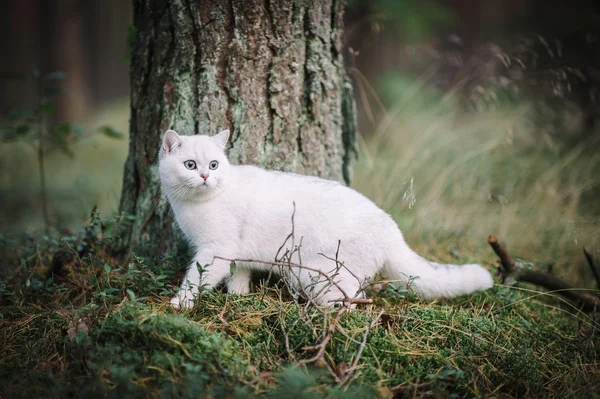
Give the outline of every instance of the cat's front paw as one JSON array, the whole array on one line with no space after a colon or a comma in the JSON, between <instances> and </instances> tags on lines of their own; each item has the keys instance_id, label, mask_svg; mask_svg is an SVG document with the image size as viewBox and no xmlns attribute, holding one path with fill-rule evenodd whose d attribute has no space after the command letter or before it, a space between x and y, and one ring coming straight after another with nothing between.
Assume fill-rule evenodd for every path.
<instances>
[{"instance_id":1,"label":"cat's front paw","mask_svg":"<svg viewBox=\"0 0 600 399\"><path fill-rule=\"evenodd\" d=\"M184 310L193 308L194 304L194 297L191 293L187 292L178 295L174 297L170 300L170 302L173 308L178 309L182 309Z\"/></svg>"}]
</instances>

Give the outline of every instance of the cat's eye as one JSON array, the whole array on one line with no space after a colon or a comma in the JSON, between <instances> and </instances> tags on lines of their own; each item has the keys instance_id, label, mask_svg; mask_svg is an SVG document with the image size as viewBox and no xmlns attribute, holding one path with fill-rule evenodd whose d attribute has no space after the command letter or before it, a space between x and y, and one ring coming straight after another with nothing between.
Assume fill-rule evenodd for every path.
<instances>
[{"instance_id":1,"label":"cat's eye","mask_svg":"<svg viewBox=\"0 0 600 399\"><path fill-rule=\"evenodd\" d=\"M184 162L184 165L187 169L191 170L196 169L196 165L195 161L191 160L188 160Z\"/></svg>"},{"instance_id":2,"label":"cat's eye","mask_svg":"<svg viewBox=\"0 0 600 399\"><path fill-rule=\"evenodd\" d=\"M217 169L218 165L218 161L214 160L209 163L209 167L212 171L213 170Z\"/></svg>"}]
</instances>

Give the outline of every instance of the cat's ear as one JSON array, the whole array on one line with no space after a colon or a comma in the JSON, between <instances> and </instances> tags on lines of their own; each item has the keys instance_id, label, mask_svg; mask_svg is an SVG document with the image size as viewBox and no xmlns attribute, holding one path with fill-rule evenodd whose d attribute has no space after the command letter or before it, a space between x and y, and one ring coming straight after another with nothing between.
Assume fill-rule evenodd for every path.
<instances>
[{"instance_id":1,"label":"cat's ear","mask_svg":"<svg viewBox=\"0 0 600 399\"><path fill-rule=\"evenodd\" d=\"M167 130L164 135L163 139L162 148L163 153L166 154L172 153L175 150L180 147L182 142L181 138L175 131L171 130Z\"/></svg>"},{"instance_id":2,"label":"cat's ear","mask_svg":"<svg viewBox=\"0 0 600 399\"><path fill-rule=\"evenodd\" d=\"M229 139L230 134L230 130L224 130L222 131L216 135L211 137L211 139L214 142L224 150L226 146Z\"/></svg>"}]
</instances>

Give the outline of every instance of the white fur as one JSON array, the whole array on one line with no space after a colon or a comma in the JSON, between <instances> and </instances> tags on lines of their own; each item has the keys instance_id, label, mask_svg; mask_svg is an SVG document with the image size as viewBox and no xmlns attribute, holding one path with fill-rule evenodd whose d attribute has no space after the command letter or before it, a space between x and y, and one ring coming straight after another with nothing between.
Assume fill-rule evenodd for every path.
<instances>
[{"instance_id":1,"label":"white fur","mask_svg":"<svg viewBox=\"0 0 600 399\"><path fill-rule=\"evenodd\" d=\"M235 166L229 164L224 151L230 132L225 131L213 137L203 136L178 136L174 131L167 131L160 154L159 170L162 187L173 209L177 223L190 243L197 249L179 294L170 301L174 306L192 307L199 286L204 283L209 289L228 277L228 292L248 293L251 269L264 269L266 265L238 262L235 273L230 277L230 262L213 258L246 259L273 262L279 248L292 229L291 219L295 203L294 232L296 246L302 238L300 253L302 264L330 275L336 264L319 253L334 257L340 239L339 259L345 265L334 278L339 287L347 296L354 297L365 279L372 279L379 271L388 278L406 283L410 277L416 277L411 286L424 298L451 297L489 288L494 284L488 270L476 264L460 266L436 264L421 257L410 249L392 218L360 193L338 183L319 178L266 170L253 166ZM327 306L344 295L333 285L328 291L321 293L314 299ZM294 270L301 277L296 283L299 288L308 287L316 273ZM196 263L209 265L200 282L200 275L196 267ZM189 170L183 165L186 160L194 160L197 165L197 170ZM214 160L219 162L218 169L210 170L209 163ZM209 174L205 182L200 174Z\"/></svg>"}]
</instances>

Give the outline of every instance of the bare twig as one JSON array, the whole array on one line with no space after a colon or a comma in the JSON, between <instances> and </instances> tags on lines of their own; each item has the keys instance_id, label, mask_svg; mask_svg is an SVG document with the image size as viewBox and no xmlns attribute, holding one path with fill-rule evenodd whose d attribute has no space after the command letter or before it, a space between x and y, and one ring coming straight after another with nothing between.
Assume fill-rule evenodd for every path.
<instances>
[{"instance_id":1,"label":"bare twig","mask_svg":"<svg viewBox=\"0 0 600 399\"><path fill-rule=\"evenodd\" d=\"M350 305L353 304L371 304L373 303L373 299L367 298L341 298L339 299L330 300L327 302L332 303L342 303Z\"/></svg>"},{"instance_id":2,"label":"bare twig","mask_svg":"<svg viewBox=\"0 0 600 399\"><path fill-rule=\"evenodd\" d=\"M338 246L336 252L335 258L330 257L322 253L317 253L321 256L336 263L336 264L339 268L343 268L357 280L359 281L359 284L361 282L358 276L349 269L345 267L344 263L340 261L338 257L340 245L341 241L338 240Z\"/></svg>"},{"instance_id":3,"label":"bare twig","mask_svg":"<svg viewBox=\"0 0 600 399\"><path fill-rule=\"evenodd\" d=\"M342 306L335 316L331 323L330 323L326 333L322 341L316 345L312 346L305 347L302 349L306 351L313 350L317 350L317 353L312 357L308 359L303 359L298 362L299 365L305 365L315 363L323 358L327 345L332 338L340 320L341 316L344 312L349 309L344 306Z\"/></svg>"},{"instance_id":4,"label":"bare twig","mask_svg":"<svg viewBox=\"0 0 600 399\"><path fill-rule=\"evenodd\" d=\"M293 268L302 269L316 273L323 277L331 284L337 288L342 294L346 298L350 298L337 282L334 281L333 278L326 273L320 270L310 267L291 262L275 262L261 261L250 259L233 259L217 256L213 256L213 262L217 259L226 261L230 262L251 263L258 263L274 267L286 267Z\"/></svg>"},{"instance_id":5,"label":"bare twig","mask_svg":"<svg viewBox=\"0 0 600 399\"><path fill-rule=\"evenodd\" d=\"M593 312L592 325L591 330L590 339L594 338L596 332L599 326L597 315L598 296L594 305Z\"/></svg>"},{"instance_id":6,"label":"bare twig","mask_svg":"<svg viewBox=\"0 0 600 399\"><path fill-rule=\"evenodd\" d=\"M403 397L407 394L412 393L414 394L418 391L423 391L431 389L432 384L428 382L424 383L407 385L400 384L389 389L394 393L394 397Z\"/></svg>"},{"instance_id":7,"label":"bare twig","mask_svg":"<svg viewBox=\"0 0 600 399\"><path fill-rule=\"evenodd\" d=\"M593 257L586 249L584 246L583 250L584 254L593 274L596 281L596 286L599 290L600 288L600 271L597 266Z\"/></svg>"},{"instance_id":8,"label":"bare twig","mask_svg":"<svg viewBox=\"0 0 600 399\"><path fill-rule=\"evenodd\" d=\"M490 235L488 238L488 242L496 254L500 259L500 264L502 268L503 273L509 274L515 270L515 263L510 256L506 250L500 245L496 236Z\"/></svg>"},{"instance_id":9,"label":"bare twig","mask_svg":"<svg viewBox=\"0 0 600 399\"><path fill-rule=\"evenodd\" d=\"M38 77L38 91L39 89L38 98L39 96L38 111L39 122L38 131L38 145L37 152L40 180L40 193L42 205L42 213L44 221L44 233L48 236L50 223L48 211L47 194L45 167L45 146L46 120L43 101L44 101L44 90L42 78Z\"/></svg>"},{"instance_id":10,"label":"bare twig","mask_svg":"<svg viewBox=\"0 0 600 399\"><path fill-rule=\"evenodd\" d=\"M580 328L579 333L583 341L592 341L595 336L599 326L597 318L597 309L598 301L599 297L596 297L596 300L594 304L592 315L592 322L590 327L586 328Z\"/></svg>"},{"instance_id":11,"label":"bare twig","mask_svg":"<svg viewBox=\"0 0 600 399\"><path fill-rule=\"evenodd\" d=\"M348 381L358 366L358 362L366 346L367 339L369 334L371 330L377 323L381 317L384 312L383 308L374 319L367 326L365 333L363 334L363 338L355 356L351 366L345 370L342 376L340 376L340 381L342 384Z\"/></svg>"},{"instance_id":12,"label":"bare twig","mask_svg":"<svg viewBox=\"0 0 600 399\"><path fill-rule=\"evenodd\" d=\"M290 238L293 240L294 235L295 231L295 224L294 217L295 219L296 206L294 201L293 204L293 209L291 217L291 224L292 228L291 231L286 238L279 248L275 256L276 263L279 259L279 255L281 251L287 243ZM292 242L292 248L293 246L293 241Z\"/></svg>"},{"instance_id":13,"label":"bare twig","mask_svg":"<svg viewBox=\"0 0 600 399\"><path fill-rule=\"evenodd\" d=\"M289 336L286 330L285 325L285 314L282 310L279 313L279 321L281 328L282 333L284 337L284 341L286 352L289 358L293 360L294 356L290 348ZM279 298L280 304L284 301L281 295L281 291L279 289L278 295L279 293Z\"/></svg>"},{"instance_id":14,"label":"bare twig","mask_svg":"<svg viewBox=\"0 0 600 399\"><path fill-rule=\"evenodd\" d=\"M293 205L293 209L291 217L291 231L285 239L281 246L279 247L274 259L275 262L285 262L287 257L287 261L292 261L293 254L297 251L298 252L299 262L301 265L300 247L302 242L302 238L298 247L294 247L294 243L295 223L295 218L296 206L294 200ZM292 241L292 251L286 250L282 257L278 258L280 253L291 237ZM265 281L265 285L269 283L272 277L273 272L273 268L269 268L269 273ZM261 298L261 302L264 302L266 291L263 291L263 294Z\"/></svg>"}]
</instances>

